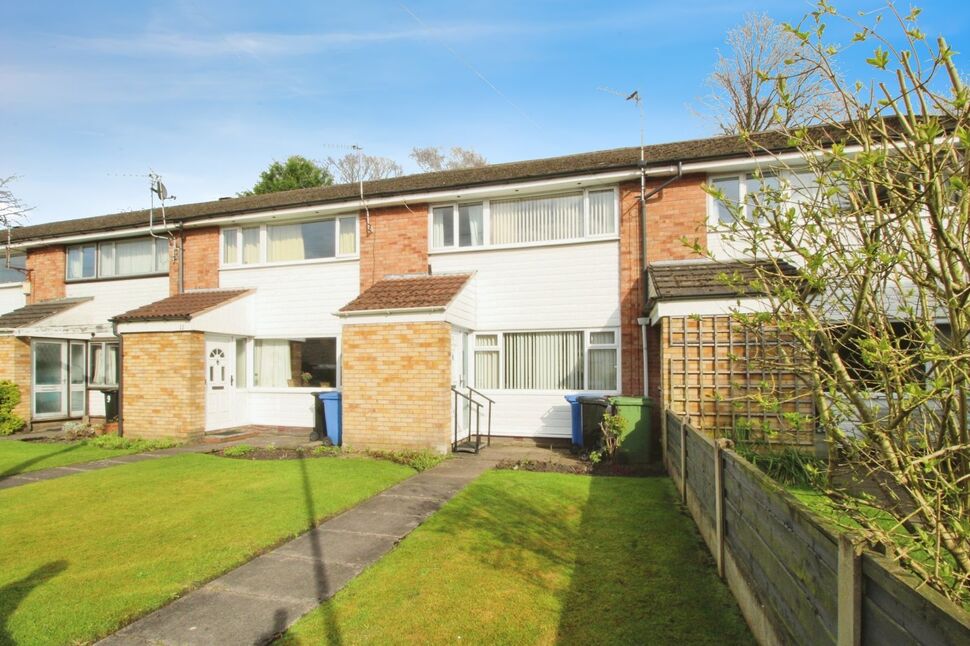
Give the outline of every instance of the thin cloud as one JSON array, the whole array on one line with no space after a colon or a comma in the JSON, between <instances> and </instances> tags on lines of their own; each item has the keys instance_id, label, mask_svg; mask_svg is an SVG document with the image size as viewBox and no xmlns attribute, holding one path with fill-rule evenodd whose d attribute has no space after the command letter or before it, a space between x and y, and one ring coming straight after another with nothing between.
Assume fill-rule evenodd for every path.
<instances>
[{"instance_id":1,"label":"thin cloud","mask_svg":"<svg viewBox=\"0 0 970 646\"><path fill-rule=\"evenodd\" d=\"M262 57L302 56L342 47L418 40L430 38L457 39L475 38L501 31L507 33L516 28L482 25L459 25L432 28L385 31L339 32L299 34L243 32L208 35L157 32L125 37L62 38L64 44L78 50L111 55L142 56L173 56L189 58L207 58L246 55Z\"/></svg>"}]
</instances>

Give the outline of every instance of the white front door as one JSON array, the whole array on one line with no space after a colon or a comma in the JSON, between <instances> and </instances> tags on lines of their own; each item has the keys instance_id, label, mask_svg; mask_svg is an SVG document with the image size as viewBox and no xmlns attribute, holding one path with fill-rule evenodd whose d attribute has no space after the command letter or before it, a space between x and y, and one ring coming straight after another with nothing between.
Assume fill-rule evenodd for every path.
<instances>
[{"instance_id":1,"label":"white front door","mask_svg":"<svg viewBox=\"0 0 970 646\"><path fill-rule=\"evenodd\" d=\"M65 341L49 340L35 340L32 344L32 413L34 419L55 419L67 417L68 403L68 345Z\"/></svg>"},{"instance_id":2,"label":"white front door","mask_svg":"<svg viewBox=\"0 0 970 646\"><path fill-rule=\"evenodd\" d=\"M236 425L233 407L235 388L235 343L231 338L213 335L206 335L206 356L205 373L206 395L206 431L228 428Z\"/></svg>"},{"instance_id":3,"label":"white front door","mask_svg":"<svg viewBox=\"0 0 970 646\"><path fill-rule=\"evenodd\" d=\"M468 342L469 334L464 331L453 329L452 334L452 385L461 392L468 395ZM466 438L471 433L473 408L465 397L457 396L457 434L458 440ZM452 414L456 415L454 405L452 405Z\"/></svg>"}]
</instances>

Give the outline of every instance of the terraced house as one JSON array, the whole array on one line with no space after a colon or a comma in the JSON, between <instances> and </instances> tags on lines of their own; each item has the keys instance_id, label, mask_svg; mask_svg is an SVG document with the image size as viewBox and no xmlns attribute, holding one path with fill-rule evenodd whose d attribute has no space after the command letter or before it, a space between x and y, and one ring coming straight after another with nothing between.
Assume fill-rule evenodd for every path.
<instances>
[{"instance_id":1,"label":"terraced house","mask_svg":"<svg viewBox=\"0 0 970 646\"><path fill-rule=\"evenodd\" d=\"M358 185L339 185L169 207L164 223L145 210L17 228L11 233L11 268L3 271L0 304L0 377L15 380L23 393L22 414L33 423L105 415L103 389L120 389L119 421L124 435L199 438L205 433L248 425L313 426L315 392L338 389L343 396L344 443L361 447L425 447L444 451L469 428L468 401L493 400L492 435L528 438L569 438L570 416L564 393L646 394L712 428L731 425L731 412L709 394L737 385L726 363L732 334L726 314L740 302L757 309L758 294L740 295L716 279L734 252L721 242L716 227L725 210L701 189L709 182L742 199L756 168L772 156L756 157L735 137L722 137L651 146L621 149L380 180ZM761 144L784 155L785 139L767 134ZM712 251L722 264L699 257L684 240Z\"/></svg>"}]
</instances>

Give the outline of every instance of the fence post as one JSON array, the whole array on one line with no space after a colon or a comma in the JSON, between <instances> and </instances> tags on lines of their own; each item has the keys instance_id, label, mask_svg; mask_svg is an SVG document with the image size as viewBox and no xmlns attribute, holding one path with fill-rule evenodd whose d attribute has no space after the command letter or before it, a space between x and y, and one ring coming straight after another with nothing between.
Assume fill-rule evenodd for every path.
<instances>
[{"instance_id":1,"label":"fence post","mask_svg":"<svg viewBox=\"0 0 970 646\"><path fill-rule=\"evenodd\" d=\"M682 501L686 506L687 500L687 475L686 468L687 462L686 458L687 454L687 422L682 419L680 423L681 437L680 468L681 482L681 491Z\"/></svg>"},{"instance_id":2,"label":"fence post","mask_svg":"<svg viewBox=\"0 0 970 646\"><path fill-rule=\"evenodd\" d=\"M724 438L719 438L714 441L714 476L715 498L715 530L716 560L718 575L723 579L725 575L725 543L724 500L723 451L732 447L732 442Z\"/></svg>"},{"instance_id":3,"label":"fence post","mask_svg":"<svg viewBox=\"0 0 970 646\"><path fill-rule=\"evenodd\" d=\"M862 585L861 558L850 534L840 534L838 540L838 570L837 599L838 617L837 640L838 646L858 646L861 642L861 601Z\"/></svg>"}]
</instances>

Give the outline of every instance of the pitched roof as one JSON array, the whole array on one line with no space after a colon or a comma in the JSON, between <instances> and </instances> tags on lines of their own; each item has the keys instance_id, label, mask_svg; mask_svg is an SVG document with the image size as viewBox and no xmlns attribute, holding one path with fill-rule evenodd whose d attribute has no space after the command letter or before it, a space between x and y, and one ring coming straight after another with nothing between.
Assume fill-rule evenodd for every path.
<instances>
[{"instance_id":1,"label":"pitched roof","mask_svg":"<svg viewBox=\"0 0 970 646\"><path fill-rule=\"evenodd\" d=\"M372 181L363 183L364 194L369 198L389 197L427 191L461 188L595 172L638 168L640 159L640 147L627 147L565 156L489 165L483 167L417 174ZM224 199L168 207L165 214L168 222L185 222L219 216L230 216L272 209L304 207L357 199L360 191L358 184L335 185ZM661 165L684 161L699 161L748 155L754 150L780 151L793 148L784 133L769 131L753 135L750 143L735 135L729 135L645 146L646 165ZM107 231L137 226L148 226L148 210L142 210L48 223L14 229L10 238L15 242L82 233Z\"/></svg>"},{"instance_id":2,"label":"pitched roof","mask_svg":"<svg viewBox=\"0 0 970 646\"><path fill-rule=\"evenodd\" d=\"M232 301L252 291L241 288L241 290L209 290L191 291L171 296L113 317L114 322L122 322L180 320L188 320L209 310Z\"/></svg>"},{"instance_id":3,"label":"pitched roof","mask_svg":"<svg viewBox=\"0 0 970 646\"><path fill-rule=\"evenodd\" d=\"M91 297L79 297L75 298L66 298L43 301L25 306L7 313L0 317L0 329L13 329L30 326L54 315L67 310L81 303L89 301Z\"/></svg>"},{"instance_id":4,"label":"pitched roof","mask_svg":"<svg viewBox=\"0 0 970 646\"><path fill-rule=\"evenodd\" d=\"M389 276L377 282L340 310L345 313L366 312L390 310L434 308L446 308L458 294L470 278L472 274L440 274L438 275L413 275Z\"/></svg>"},{"instance_id":5,"label":"pitched roof","mask_svg":"<svg viewBox=\"0 0 970 646\"><path fill-rule=\"evenodd\" d=\"M702 261L668 262L648 264L647 273L651 288L651 297L655 300L667 300L753 296L765 294L758 278L757 268L762 267L766 269L775 266L768 261L754 262L728 261L719 262L706 260ZM797 270L791 265L783 261L779 265L784 274L792 277L797 276Z\"/></svg>"}]
</instances>

